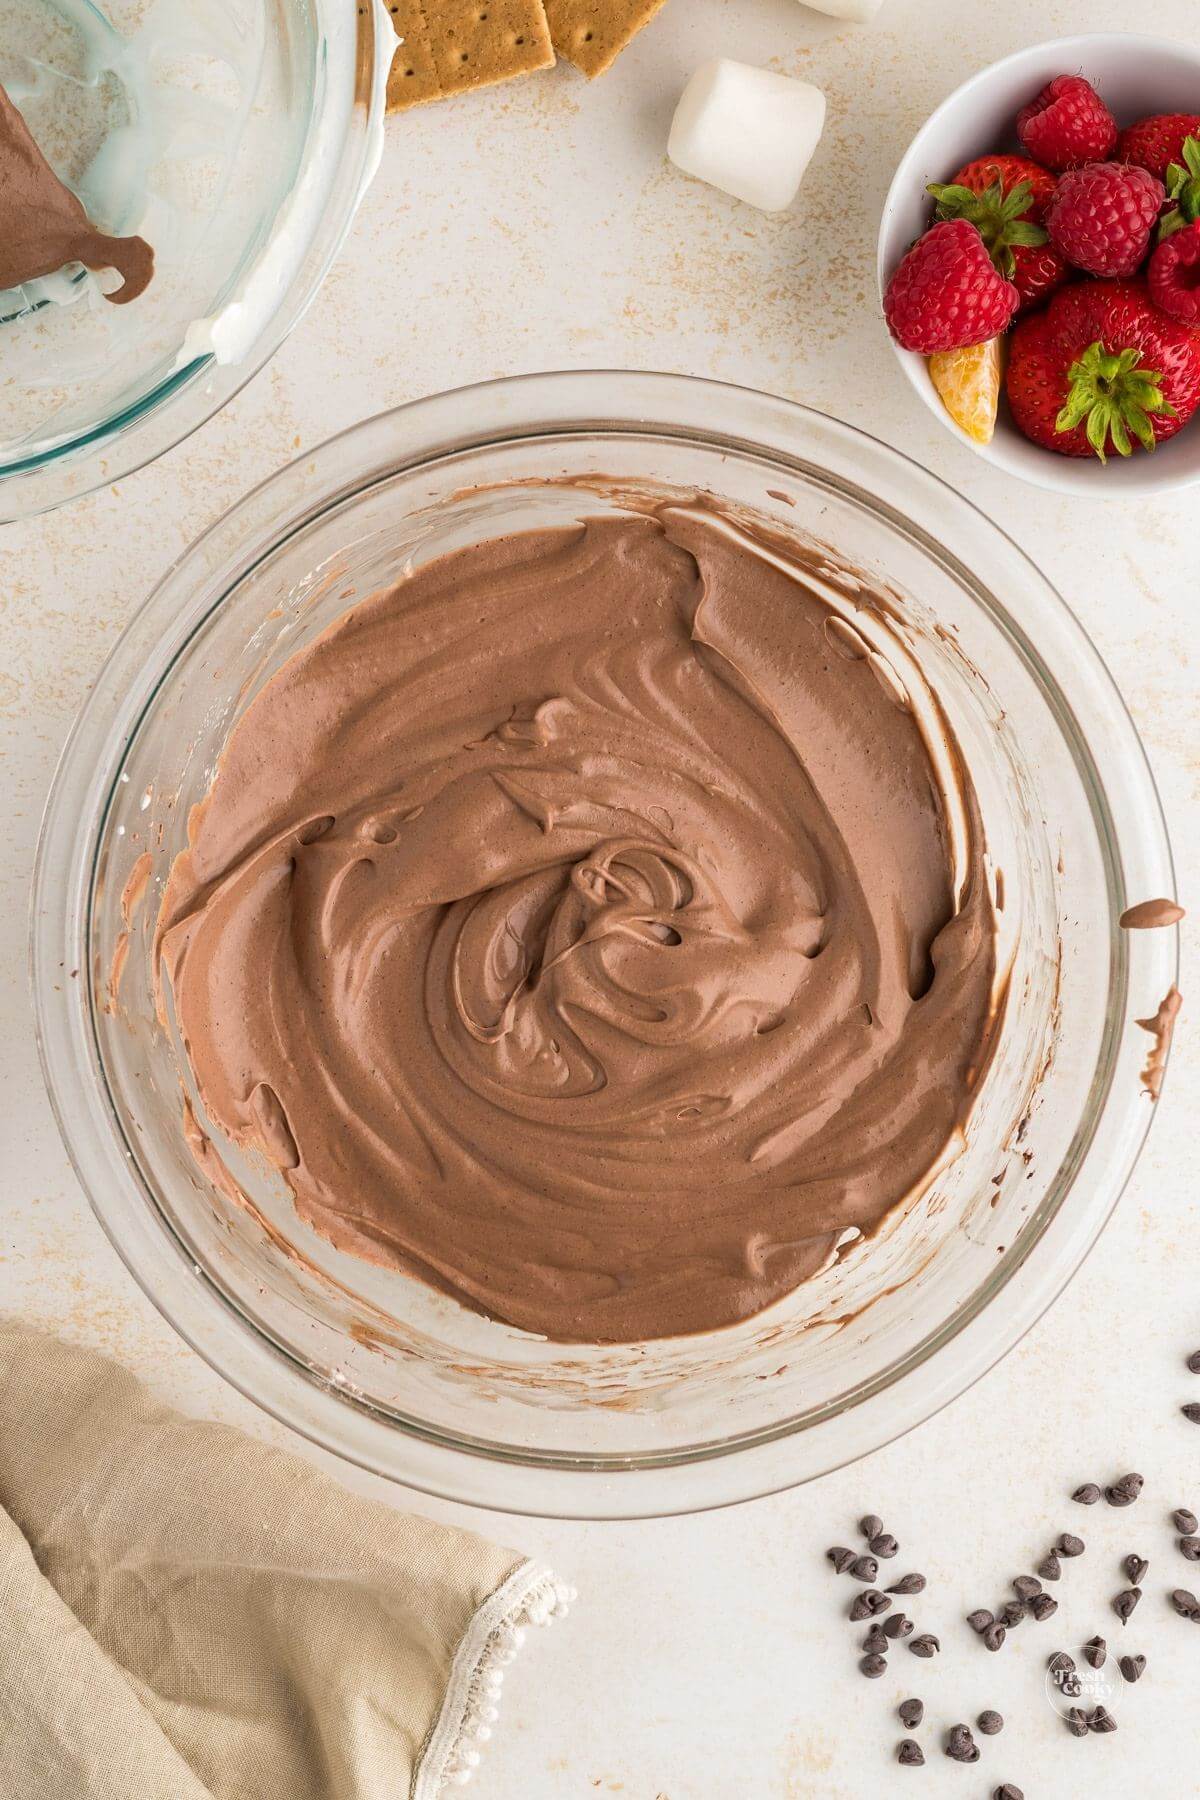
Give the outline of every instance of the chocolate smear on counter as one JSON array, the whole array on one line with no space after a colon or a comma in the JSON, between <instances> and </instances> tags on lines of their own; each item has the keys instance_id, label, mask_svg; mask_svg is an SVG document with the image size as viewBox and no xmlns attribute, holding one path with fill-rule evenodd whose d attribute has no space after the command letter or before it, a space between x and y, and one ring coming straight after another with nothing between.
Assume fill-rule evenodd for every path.
<instances>
[{"instance_id":1,"label":"chocolate smear on counter","mask_svg":"<svg viewBox=\"0 0 1200 1800\"><path fill-rule=\"evenodd\" d=\"M115 269L122 277L122 286L104 297L114 304L124 304L142 294L154 272L154 252L140 236L114 238L94 227L80 201L55 174L33 138L21 113L0 85L0 289L15 288L77 262L92 270Z\"/></svg>"},{"instance_id":2,"label":"chocolate smear on counter","mask_svg":"<svg viewBox=\"0 0 1200 1800\"><path fill-rule=\"evenodd\" d=\"M1175 1024L1182 1005L1182 997L1178 988L1173 985L1164 997L1153 1017L1136 1021L1140 1028L1151 1034L1155 1041L1144 1064L1141 1077L1143 1085L1152 1101L1157 1101L1160 1095Z\"/></svg>"},{"instance_id":3,"label":"chocolate smear on counter","mask_svg":"<svg viewBox=\"0 0 1200 1800\"><path fill-rule=\"evenodd\" d=\"M1123 912L1119 920L1120 927L1127 930L1150 929L1172 926L1182 921L1186 915L1185 910L1174 901L1164 898L1157 898L1134 904Z\"/></svg>"}]
</instances>

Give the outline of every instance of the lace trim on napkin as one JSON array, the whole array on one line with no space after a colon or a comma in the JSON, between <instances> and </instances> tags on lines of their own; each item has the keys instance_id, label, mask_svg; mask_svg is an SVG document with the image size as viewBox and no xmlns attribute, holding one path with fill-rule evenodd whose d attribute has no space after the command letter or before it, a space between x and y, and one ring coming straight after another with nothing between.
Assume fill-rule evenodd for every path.
<instances>
[{"instance_id":1,"label":"lace trim on napkin","mask_svg":"<svg viewBox=\"0 0 1200 1800\"><path fill-rule=\"evenodd\" d=\"M450 1788L465 1786L481 1758L479 1745L489 1739L497 1717L505 1666L513 1661L524 1640L526 1625L544 1625L567 1612L576 1592L543 1567L527 1562L521 1565L476 1613L456 1652L442 1709L415 1771L409 1800L439 1800Z\"/></svg>"}]
</instances>

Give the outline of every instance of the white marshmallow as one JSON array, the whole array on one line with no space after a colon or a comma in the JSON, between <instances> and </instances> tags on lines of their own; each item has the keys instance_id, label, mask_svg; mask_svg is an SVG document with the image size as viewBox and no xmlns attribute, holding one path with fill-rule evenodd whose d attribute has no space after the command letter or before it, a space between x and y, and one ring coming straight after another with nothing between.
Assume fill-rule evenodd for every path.
<instances>
[{"instance_id":1,"label":"white marshmallow","mask_svg":"<svg viewBox=\"0 0 1200 1800\"><path fill-rule=\"evenodd\" d=\"M804 4L814 10L830 16L858 23L865 23L872 19L880 8L883 0L803 0Z\"/></svg>"},{"instance_id":2,"label":"white marshmallow","mask_svg":"<svg viewBox=\"0 0 1200 1800\"><path fill-rule=\"evenodd\" d=\"M669 158L682 170L764 211L781 211L794 199L822 132L825 115L825 95L814 85L728 59L715 59L699 67L688 82L675 111L668 146Z\"/></svg>"}]
</instances>

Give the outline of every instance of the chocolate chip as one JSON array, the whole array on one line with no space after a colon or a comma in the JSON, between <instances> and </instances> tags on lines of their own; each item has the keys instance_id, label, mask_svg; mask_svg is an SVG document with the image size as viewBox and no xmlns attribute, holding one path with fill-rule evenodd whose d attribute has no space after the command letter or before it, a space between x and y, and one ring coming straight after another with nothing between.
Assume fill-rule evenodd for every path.
<instances>
[{"instance_id":1,"label":"chocolate chip","mask_svg":"<svg viewBox=\"0 0 1200 1800\"><path fill-rule=\"evenodd\" d=\"M897 1762L905 1766L923 1766L925 1761L924 1755L919 1744L915 1740L908 1738L901 1741L897 1748Z\"/></svg>"},{"instance_id":2,"label":"chocolate chip","mask_svg":"<svg viewBox=\"0 0 1200 1800\"><path fill-rule=\"evenodd\" d=\"M899 1546L894 1536L883 1531L873 1536L869 1542L869 1548L874 1555L880 1559L889 1560L896 1556Z\"/></svg>"},{"instance_id":3,"label":"chocolate chip","mask_svg":"<svg viewBox=\"0 0 1200 1800\"><path fill-rule=\"evenodd\" d=\"M1119 1660L1119 1666L1124 1679L1129 1683L1133 1683L1140 1679L1147 1665L1147 1660L1144 1654L1124 1655Z\"/></svg>"},{"instance_id":4,"label":"chocolate chip","mask_svg":"<svg viewBox=\"0 0 1200 1800\"><path fill-rule=\"evenodd\" d=\"M1062 1677L1059 1684L1060 1690L1064 1697L1072 1699L1078 1698L1082 1692L1082 1683L1077 1671L1072 1671Z\"/></svg>"},{"instance_id":5,"label":"chocolate chip","mask_svg":"<svg viewBox=\"0 0 1200 1800\"><path fill-rule=\"evenodd\" d=\"M1072 1706L1066 1717L1067 1728L1074 1737L1081 1738L1088 1734L1088 1714L1081 1708Z\"/></svg>"},{"instance_id":6,"label":"chocolate chip","mask_svg":"<svg viewBox=\"0 0 1200 1800\"><path fill-rule=\"evenodd\" d=\"M1193 1423L1200 1424L1200 1403L1189 1403L1182 1406L1181 1409L1183 1416Z\"/></svg>"},{"instance_id":7,"label":"chocolate chip","mask_svg":"<svg viewBox=\"0 0 1200 1800\"><path fill-rule=\"evenodd\" d=\"M878 1570L878 1564L874 1557L867 1555L861 1555L854 1558L848 1567L848 1571L854 1579L870 1584L875 1581Z\"/></svg>"},{"instance_id":8,"label":"chocolate chip","mask_svg":"<svg viewBox=\"0 0 1200 1800\"><path fill-rule=\"evenodd\" d=\"M1002 1783L993 1792L992 1800L1025 1800L1023 1791L1011 1783Z\"/></svg>"},{"instance_id":9,"label":"chocolate chip","mask_svg":"<svg viewBox=\"0 0 1200 1800\"><path fill-rule=\"evenodd\" d=\"M1132 1586L1136 1587L1141 1585L1148 1570L1148 1560L1131 1553L1124 1558L1121 1566Z\"/></svg>"},{"instance_id":10,"label":"chocolate chip","mask_svg":"<svg viewBox=\"0 0 1200 1800\"><path fill-rule=\"evenodd\" d=\"M1102 1667L1106 1659L1107 1653L1106 1639L1097 1634L1084 1645L1083 1652L1085 1658L1091 1667L1098 1670Z\"/></svg>"},{"instance_id":11,"label":"chocolate chip","mask_svg":"<svg viewBox=\"0 0 1200 1800\"><path fill-rule=\"evenodd\" d=\"M1006 1640L1006 1629L1002 1622L996 1621L985 1629L981 1635L982 1641L986 1649L992 1652L998 1652Z\"/></svg>"},{"instance_id":12,"label":"chocolate chip","mask_svg":"<svg viewBox=\"0 0 1200 1800\"><path fill-rule=\"evenodd\" d=\"M918 1698L910 1698L899 1704L898 1715L903 1725L910 1730L920 1726L924 1716L924 1702Z\"/></svg>"},{"instance_id":13,"label":"chocolate chip","mask_svg":"<svg viewBox=\"0 0 1200 1800\"><path fill-rule=\"evenodd\" d=\"M1142 1597L1142 1591L1139 1587L1135 1586L1119 1592L1112 1600L1112 1608L1123 1624L1127 1623Z\"/></svg>"},{"instance_id":14,"label":"chocolate chip","mask_svg":"<svg viewBox=\"0 0 1200 1800\"><path fill-rule=\"evenodd\" d=\"M843 1546L834 1546L827 1550L826 1556L838 1574L846 1572L855 1560L855 1552Z\"/></svg>"},{"instance_id":15,"label":"chocolate chip","mask_svg":"<svg viewBox=\"0 0 1200 1800\"><path fill-rule=\"evenodd\" d=\"M911 1635L914 1628L913 1623L904 1613L895 1613L885 1621L883 1629L889 1639L901 1640Z\"/></svg>"},{"instance_id":16,"label":"chocolate chip","mask_svg":"<svg viewBox=\"0 0 1200 1800\"><path fill-rule=\"evenodd\" d=\"M892 1602L887 1596L876 1591L868 1589L856 1597L849 1611L849 1616L852 1622L875 1617L891 1609Z\"/></svg>"},{"instance_id":17,"label":"chocolate chip","mask_svg":"<svg viewBox=\"0 0 1200 1800\"><path fill-rule=\"evenodd\" d=\"M1047 1668L1054 1675L1074 1672L1076 1665L1073 1658L1066 1652L1059 1651L1052 1654L1048 1659Z\"/></svg>"},{"instance_id":18,"label":"chocolate chip","mask_svg":"<svg viewBox=\"0 0 1200 1800\"><path fill-rule=\"evenodd\" d=\"M1062 1573L1060 1560L1055 1551L1051 1550L1037 1566L1037 1573L1043 1580L1056 1581L1060 1579Z\"/></svg>"},{"instance_id":19,"label":"chocolate chip","mask_svg":"<svg viewBox=\"0 0 1200 1800\"><path fill-rule=\"evenodd\" d=\"M1029 1604L1029 1610L1036 1621L1042 1622L1055 1614L1058 1608L1058 1602L1051 1596L1044 1592L1037 1595Z\"/></svg>"},{"instance_id":20,"label":"chocolate chip","mask_svg":"<svg viewBox=\"0 0 1200 1800\"><path fill-rule=\"evenodd\" d=\"M1103 1705L1099 1705L1092 1712L1087 1720L1088 1728L1094 1733L1109 1733L1117 1730L1116 1722Z\"/></svg>"},{"instance_id":21,"label":"chocolate chip","mask_svg":"<svg viewBox=\"0 0 1200 1800\"><path fill-rule=\"evenodd\" d=\"M944 1748L948 1758L963 1763L974 1763L980 1759L980 1751L968 1727L964 1724L956 1724L950 1728Z\"/></svg>"},{"instance_id":22,"label":"chocolate chip","mask_svg":"<svg viewBox=\"0 0 1200 1800\"><path fill-rule=\"evenodd\" d=\"M1063 1556L1069 1558L1077 1557L1085 1553L1086 1545L1082 1539L1070 1533L1062 1533L1057 1541L1056 1549Z\"/></svg>"},{"instance_id":23,"label":"chocolate chip","mask_svg":"<svg viewBox=\"0 0 1200 1800\"><path fill-rule=\"evenodd\" d=\"M890 1646L888 1638L882 1628L877 1625L872 1625L862 1642L862 1650L871 1655L886 1655Z\"/></svg>"},{"instance_id":24,"label":"chocolate chip","mask_svg":"<svg viewBox=\"0 0 1200 1800\"><path fill-rule=\"evenodd\" d=\"M887 1666L886 1657L880 1654L870 1654L863 1657L859 1664L860 1672L869 1679L879 1678L886 1672Z\"/></svg>"},{"instance_id":25,"label":"chocolate chip","mask_svg":"<svg viewBox=\"0 0 1200 1800\"><path fill-rule=\"evenodd\" d=\"M1200 1349L1188 1356L1186 1365L1189 1371L1194 1374L1200 1374Z\"/></svg>"},{"instance_id":26,"label":"chocolate chip","mask_svg":"<svg viewBox=\"0 0 1200 1800\"><path fill-rule=\"evenodd\" d=\"M1020 1601L1007 1602L999 1614L1000 1622L1010 1629L1020 1624L1026 1616L1027 1609L1025 1603Z\"/></svg>"},{"instance_id":27,"label":"chocolate chip","mask_svg":"<svg viewBox=\"0 0 1200 1800\"><path fill-rule=\"evenodd\" d=\"M1102 1494L1098 1485L1092 1482L1081 1484L1073 1493L1071 1497L1077 1503L1089 1506L1096 1504Z\"/></svg>"},{"instance_id":28,"label":"chocolate chip","mask_svg":"<svg viewBox=\"0 0 1200 1800\"><path fill-rule=\"evenodd\" d=\"M1022 1575L1013 1579L1010 1585L1019 1598L1023 1601L1029 1601L1042 1592L1042 1584L1037 1578L1026 1575Z\"/></svg>"},{"instance_id":29,"label":"chocolate chip","mask_svg":"<svg viewBox=\"0 0 1200 1800\"><path fill-rule=\"evenodd\" d=\"M1004 1721L1000 1713L991 1708L980 1713L976 1721L977 1727L984 1735L993 1736L999 1733L1003 1729Z\"/></svg>"},{"instance_id":30,"label":"chocolate chip","mask_svg":"<svg viewBox=\"0 0 1200 1800\"><path fill-rule=\"evenodd\" d=\"M1193 1535L1200 1531L1200 1521L1193 1512L1186 1508L1178 1508L1172 1515L1173 1523L1181 1534L1188 1536Z\"/></svg>"},{"instance_id":31,"label":"chocolate chip","mask_svg":"<svg viewBox=\"0 0 1200 1800\"><path fill-rule=\"evenodd\" d=\"M986 1608L980 1608L967 1615L966 1621L972 1630L981 1634L994 1622L994 1614Z\"/></svg>"},{"instance_id":32,"label":"chocolate chip","mask_svg":"<svg viewBox=\"0 0 1200 1800\"><path fill-rule=\"evenodd\" d=\"M866 1515L859 1521L859 1529L864 1538L869 1540L883 1530L883 1521L877 1515Z\"/></svg>"},{"instance_id":33,"label":"chocolate chip","mask_svg":"<svg viewBox=\"0 0 1200 1800\"><path fill-rule=\"evenodd\" d=\"M1104 1495L1109 1505L1120 1507L1131 1505L1138 1499L1144 1485L1144 1477L1136 1473L1130 1473L1123 1476L1115 1483L1105 1488Z\"/></svg>"},{"instance_id":34,"label":"chocolate chip","mask_svg":"<svg viewBox=\"0 0 1200 1800\"><path fill-rule=\"evenodd\" d=\"M913 1572L905 1575L900 1580L888 1587L887 1593L907 1596L922 1592L926 1586L926 1578L921 1574Z\"/></svg>"},{"instance_id":35,"label":"chocolate chip","mask_svg":"<svg viewBox=\"0 0 1200 1800\"><path fill-rule=\"evenodd\" d=\"M1200 1561L1200 1536L1190 1535L1178 1539L1178 1547L1182 1555L1189 1561Z\"/></svg>"},{"instance_id":36,"label":"chocolate chip","mask_svg":"<svg viewBox=\"0 0 1200 1800\"><path fill-rule=\"evenodd\" d=\"M915 1655L924 1659L929 1659L940 1651L940 1640L932 1633L923 1633L911 1638L908 1643L909 1650Z\"/></svg>"},{"instance_id":37,"label":"chocolate chip","mask_svg":"<svg viewBox=\"0 0 1200 1800\"><path fill-rule=\"evenodd\" d=\"M1182 1589L1176 1589L1171 1592L1170 1598L1173 1608L1180 1616L1194 1620L1200 1620L1200 1603L1192 1592Z\"/></svg>"}]
</instances>

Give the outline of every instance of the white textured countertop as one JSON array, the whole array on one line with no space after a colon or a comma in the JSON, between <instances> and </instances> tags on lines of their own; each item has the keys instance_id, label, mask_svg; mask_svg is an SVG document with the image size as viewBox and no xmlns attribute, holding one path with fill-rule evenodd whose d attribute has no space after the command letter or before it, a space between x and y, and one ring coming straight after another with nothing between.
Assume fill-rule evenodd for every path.
<instances>
[{"instance_id":1,"label":"white textured countertop","mask_svg":"<svg viewBox=\"0 0 1200 1800\"><path fill-rule=\"evenodd\" d=\"M247 488L302 449L371 412L460 382L547 367L628 365L711 374L810 402L907 449L1012 530L1073 604L1115 672L1146 742L1171 822L1183 900L1200 909L1200 687L1194 650L1200 589L1194 498L1119 507L1059 499L1010 484L956 446L914 399L885 348L873 310L873 226L894 160L933 104L976 67L1024 43L1077 29L1138 27L1196 37L1195 0L1160 0L1137 16L1117 0L965 0L956 7L888 0L873 27L842 27L788 0L674 0L606 78L589 89L569 68L390 121L384 167L315 307L273 363L221 416L155 466L62 512L0 533L0 749L6 824L2 842L0 1309L21 1311L114 1352L177 1403L282 1440L286 1435L200 1364L139 1294L100 1232L67 1165L41 1088L24 977L27 892L41 802L74 710L123 624L173 556ZM1183 1503L1200 1512L1200 1430L1179 1418L1178 1402L1200 1395L1181 1358L1200 1344L1200 1193L1194 1172L1194 1101L1200 1069L1186 1004L1176 1057L1147 1153L1110 1229L1062 1299L1004 1364L937 1418L862 1464L788 1495L707 1517L639 1525L560 1525L491 1517L387 1489L395 1501L484 1530L551 1561L581 1592L571 1616L532 1643L509 1677L501 1725L472 1791L482 1800L564 1800L618 1793L632 1800L871 1800L897 1792L980 1800L1005 1779L1036 1800L1147 1791L1178 1799L1200 1793L1200 1631L1168 1616L1163 1590L1196 1582L1171 1548L1164 1514ZM675 174L662 154L673 101L690 69L717 52L803 74L826 89L830 122L795 210L767 218ZM921 1567L932 1581L920 1618L946 1645L934 1664L897 1654L885 1681L863 1682L842 1610L850 1592L821 1561L864 1509L880 1512L905 1546L896 1568ZM1043 1696L1044 1655L1122 1629L1107 1607L1126 1550L1152 1558L1145 1601L1123 1636L1150 1658L1145 1680L1111 1700L1117 1734L1071 1740ZM960 1624L1064 1528L1092 1541L1060 1585L1061 1613L988 1657ZM932 1722L971 1718L991 1705L1010 1721L972 1769L939 1755ZM1147 1495L1129 1512L1072 1507L1070 1488L1129 1468L1146 1473ZM899 1679L929 1703L924 1771L895 1767ZM1194 990L1185 938L1184 1002Z\"/></svg>"}]
</instances>

